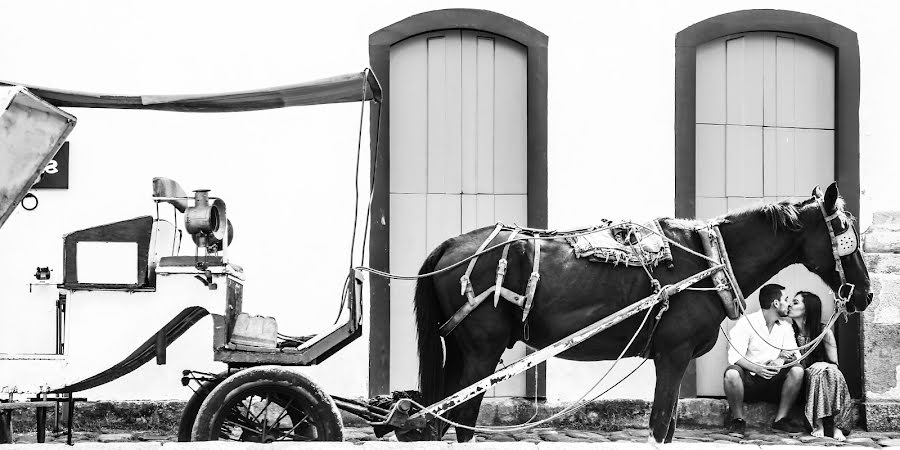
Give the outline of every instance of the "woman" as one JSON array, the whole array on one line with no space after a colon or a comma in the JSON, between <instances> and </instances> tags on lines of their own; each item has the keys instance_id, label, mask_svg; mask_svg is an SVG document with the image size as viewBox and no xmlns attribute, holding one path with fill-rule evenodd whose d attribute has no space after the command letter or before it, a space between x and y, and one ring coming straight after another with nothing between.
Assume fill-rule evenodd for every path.
<instances>
[{"instance_id":1,"label":"woman","mask_svg":"<svg viewBox=\"0 0 900 450\"><path fill-rule=\"evenodd\" d=\"M831 329L827 329L823 339L802 362L805 369L807 391L805 407L805 415L812 429L812 435L816 437L830 436L840 441L846 440L843 430L850 430L852 423L851 400L845 379L838 368L838 357L835 337ZM788 314L791 319L798 345L804 346L821 334L823 330L821 319L821 300L816 294L800 290L795 296L790 306ZM811 351L807 348L802 351L804 355Z\"/></svg>"}]
</instances>

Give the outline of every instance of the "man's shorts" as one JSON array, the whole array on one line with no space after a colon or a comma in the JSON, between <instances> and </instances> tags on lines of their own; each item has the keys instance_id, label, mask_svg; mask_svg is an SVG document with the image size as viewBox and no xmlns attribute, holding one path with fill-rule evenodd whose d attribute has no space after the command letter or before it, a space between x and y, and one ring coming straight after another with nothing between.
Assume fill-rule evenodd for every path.
<instances>
[{"instance_id":1,"label":"man's shorts","mask_svg":"<svg viewBox=\"0 0 900 450\"><path fill-rule=\"evenodd\" d=\"M736 370L740 375L743 382L745 402L765 402L778 403L780 399L782 387L789 371L785 369L780 370L776 375L769 379L765 379L761 376L749 373L742 368L736 365L727 366L725 373L729 370Z\"/></svg>"}]
</instances>

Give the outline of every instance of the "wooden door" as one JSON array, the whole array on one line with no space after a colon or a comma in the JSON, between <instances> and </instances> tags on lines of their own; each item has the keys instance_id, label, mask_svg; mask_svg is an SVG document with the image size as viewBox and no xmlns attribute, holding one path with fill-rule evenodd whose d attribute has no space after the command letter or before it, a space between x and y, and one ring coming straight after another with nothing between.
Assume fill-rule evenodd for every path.
<instances>
[{"instance_id":1,"label":"wooden door","mask_svg":"<svg viewBox=\"0 0 900 450\"><path fill-rule=\"evenodd\" d=\"M722 38L697 47L696 133L696 216L700 219L712 218L728 211L758 203L808 198L814 185L825 186L834 180L834 117L835 55L831 47L803 37L788 34L756 32ZM727 341L721 334L714 349L697 360L697 396L724 396L722 378L727 362ZM784 269L770 281L785 286L791 295L802 289L817 293L823 300L823 320L834 310L830 288L799 264ZM748 293L748 307L751 312L759 309L758 292ZM726 319L723 324L728 331L734 322Z\"/></svg>"},{"instance_id":2,"label":"wooden door","mask_svg":"<svg viewBox=\"0 0 900 450\"><path fill-rule=\"evenodd\" d=\"M502 222L525 225L527 216L526 147L527 118L526 103L527 54L523 46L499 36L472 31L446 30L412 37L391 47L390 58L391 84L390 91L390 272L401 274L416 274L426 256L444 240L480 227ZM416 389L418 368L413 304L414 282L393 281L391 285L390 389ZM495 395L523 396L525 392L524 375L497 387ZM503 356L506 363L524 356L526 347L521 343Z\"/></svg>"}]
</instances>

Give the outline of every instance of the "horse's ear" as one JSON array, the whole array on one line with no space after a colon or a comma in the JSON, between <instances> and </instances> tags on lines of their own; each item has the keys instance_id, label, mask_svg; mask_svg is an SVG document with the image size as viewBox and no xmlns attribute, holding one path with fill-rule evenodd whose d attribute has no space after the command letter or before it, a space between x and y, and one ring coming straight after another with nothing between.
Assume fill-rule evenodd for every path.
<instances>
[{"instance_id":1,"label":"horse's ear","mask_svg":"<svg viewBox=\"0 0 900 450\"><path fill-rule=\"evenodd\" d=\"M824 205L826 210L830 213L835 212L835 206L836 202L839 197L839 193L836 182L832 182L826 190L824 198Z\"/></svg>"},{"instance_id":2,"label":"horse's ear","mask_svg":"<svg viewBox=\"0 0 900 450\"><path fill-rule=\"evenodd\" d=\"M815 198L821 198L823 194L819 186L817 185L813 188L811 196L812 195Z\"/></svg>"}]
</instances>

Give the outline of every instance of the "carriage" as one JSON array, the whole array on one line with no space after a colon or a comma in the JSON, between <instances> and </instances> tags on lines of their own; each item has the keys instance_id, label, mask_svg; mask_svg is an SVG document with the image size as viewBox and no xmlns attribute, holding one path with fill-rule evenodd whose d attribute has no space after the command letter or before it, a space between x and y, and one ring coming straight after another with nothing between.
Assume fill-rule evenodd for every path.
<instances>
[{"instance_id":1,"label":"carriage","mask_svg":"<svg viewBox=\"0 0 900 450\"><path fill-rule=\"evenodd\" d=\"M868 277L856 244L857 235L842 207L835 184L799 204L777 204L733 214L711 224L665 218L645 224L618 221L578 230L539 230L501 223L445 241L426 259L418 277L415 301L419 342L421 396L398 395L366 402L325 393L314 381L289 367L318 365L361 335L366 271L378 276L393 276L365 267L349 267L341 301L347 319L314 336L280 335L272 320L243 312L243 271L227 257L232 229L224 200L203 189L189 195L174 179L153 179L153 200L182 214L183 226L156 214L72 232L64 239L65 271L60 291L70 296L94 296L101 292L150 292L162 297L190 298L190 304L176 303L171 319L125 359L90 377L49 391L73 405L76 394L119 378L149 362L166 363L166 347L208 314L214 319L213 357L228 366L221 374L184 370L182 383L196 387L183 412L178 433L179 441L227 439L262 442L286 440L342 440L341 409L369 421L380 435L394 430L400 440L438 439L450 424L457 426L459 440L470 439L483 392L553 356L586 360L644 356L657 362L657 387L651 419L651 438L656 442L671 441L678 387L688 361L710 350L724 316L737 317L743 308L743 292L751 292L788 263L802 262L834 289L842 311L862 311L871 300ZM368 71L280 88L212 95L162 96L109 96L9 85L0 158L0 227L22 200L76 123L73 116L59 108L78 107L198 112L231 112L354 101L379 105L382 92L374 75ZM108 242L132 243L139 255L137 280L125 284L86 282L77 276L78 253ZM495 372L504 346L519 339L540 350ZM160 243L174 242L182 227L196 246L195 255L159 254ZM591 258L573 258L572 248L580 249ZM758 249L739 246L749 239Z\"/></svg>"}]
</instances>

